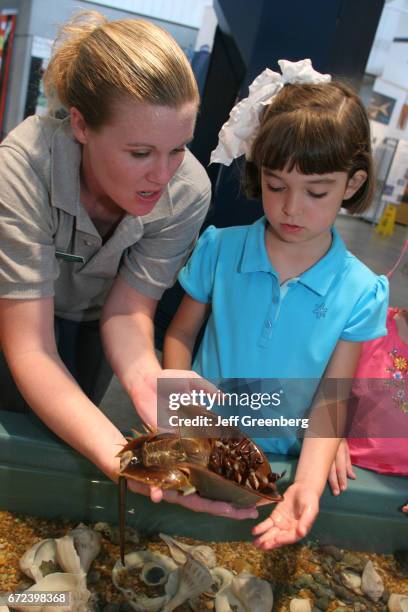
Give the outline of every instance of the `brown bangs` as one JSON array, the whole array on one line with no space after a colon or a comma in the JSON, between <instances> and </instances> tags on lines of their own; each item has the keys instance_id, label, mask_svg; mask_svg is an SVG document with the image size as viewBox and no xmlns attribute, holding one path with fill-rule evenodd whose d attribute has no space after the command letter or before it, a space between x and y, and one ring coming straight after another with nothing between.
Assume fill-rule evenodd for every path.
<instances>
[{"instance_id":1,"label":"brown bangs","mask_svg":"<svg viewBox=\"0 0 408 612\"><path fill-rule=\"evenodd\" d=\"M341 129L332 113L323 118L324 113L316 111L305 113L301 111L295 111L289 114L272 117L265 121L253 147L253 161L259 170L263 167L273 170L282 170L286 168L289 172L295 168L303 174L321 174L338 171L349 171L351 154L343 135L339 133Z\"/></svg>"}]
</instances>

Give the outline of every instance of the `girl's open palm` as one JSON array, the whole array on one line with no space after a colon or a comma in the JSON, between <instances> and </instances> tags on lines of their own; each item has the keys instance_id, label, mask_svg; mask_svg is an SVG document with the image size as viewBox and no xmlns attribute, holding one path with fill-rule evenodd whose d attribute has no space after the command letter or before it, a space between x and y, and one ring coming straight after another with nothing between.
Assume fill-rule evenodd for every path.
<instances>
[{"instance_id":1,"label":"girl's open palm","mask_svg":"<svg viewBox=\"0 0 408 612\"><path fill-rule=\"evenodd\" d=\"M318 513L319 507L319 496L315 492L305 485L300 483L295 483L287 489L284 495L284 500L278 504L270 516L264 521L258 524L252 531L253 535L257 536L254 542L255 546L265 550L274 548L293 543L304 537L309 531Z\"/></svg>"}]
</instances>

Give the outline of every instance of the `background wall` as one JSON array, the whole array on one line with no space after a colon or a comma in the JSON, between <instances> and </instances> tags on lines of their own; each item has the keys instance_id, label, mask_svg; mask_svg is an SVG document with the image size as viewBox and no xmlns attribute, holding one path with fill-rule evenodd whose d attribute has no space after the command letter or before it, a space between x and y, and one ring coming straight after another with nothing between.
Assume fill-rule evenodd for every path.
<instances>
[{"instance_id":1,"label":"background wall","mask_svg":"<svg viewBox=\"0 0 408 612\"><path fill-rule=\"evenodd\" d=\"M389 49L398 30L406 37L408 36L408 0L388 0L385 4L383 12L379 23L374 41L367 64L366 72L374 76L381 76L388 58Z\"/></svg>"},{"instance_id":2,"label":"background wall","mask_svg":"<svg viewBox=\"0 0 408 612\"><path fill-rule=\"evenodd\" d=\"M110 6L114 5L117 9L130 11L138 14L160 19L192 27L199 28L202 22L203 11L205 7L212 4L212 0L85 0L92 4Z\"/></svg>"},{"instance_id":3,"label":"background wall","mask_svg":"<svg viewBox=\"0 0 408 612\"><path fill-rule=\"evenodd\" d=\"M80 10L97 10L111 19L135 17L148 18L143 14L137 15L127 10L121 10L107 7L100 3L83 0L59 0L55 3L48 0L0 0L0 9L15 8L18 12L9 80L9 91L7 99L3 129L3 136L19 123L23 119L26 100L33 41L34 36L53 39L57 32L59 25L67 20L74 14ZM193 54L198 30L195 26L172 22L157 18L149 17L149 21L159 24L171 33L189 57ZM181 7L180 0L166 0L167 9L174 8L180 10L174 15L181 15L180 11ZM140 4L146 10L153 0L133 0L133 4ZM184 22L193 23L192 18L187 19L187 12ZM154 1L156 8L156 15L158 6L161 2ZM120 5L123 0L118 0L115 4ZM200 4L209 0L198 0Z\"/></svg>"}]
</instances>

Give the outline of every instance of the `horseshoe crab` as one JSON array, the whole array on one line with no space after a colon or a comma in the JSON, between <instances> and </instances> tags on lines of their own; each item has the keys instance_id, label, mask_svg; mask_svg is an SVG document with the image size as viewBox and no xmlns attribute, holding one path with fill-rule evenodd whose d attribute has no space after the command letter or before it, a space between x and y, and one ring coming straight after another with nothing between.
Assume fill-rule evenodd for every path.
<instances>
[{"instance_id":1,"label":"horseshoe crab","mask_svg":"<svg viewBox=\"0 0 408 612\"><path fill-rule=\"evenodd\" d=\"M283 499L275 483L282 476L272 472L268 459L260 447L236 427L223 427L221 437L194 437L171 433L150 433L141 435L129 441L118 454L120 461L119 483L120 487L120 527L122 534L124 529L126 478L146 484L176 490L186 495L196 492L209 499L228 502L238 508L250 507L263 500L277 502ZM124 543L121 537L121 558L123 563L124 555ZM191 409L191 414L197 414L197 409L194 405Z\"/></svg>"}]
</instances>

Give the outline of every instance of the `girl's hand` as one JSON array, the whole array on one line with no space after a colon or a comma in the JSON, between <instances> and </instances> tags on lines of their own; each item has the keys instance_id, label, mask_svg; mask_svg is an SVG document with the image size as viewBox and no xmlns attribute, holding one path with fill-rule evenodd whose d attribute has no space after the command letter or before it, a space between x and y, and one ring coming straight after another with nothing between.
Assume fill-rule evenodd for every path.
<instances>
[{"instance_id":1,"label":"girl's hand","mask_svg":"<svg viewBox=\"0 0 408 612\"><path fill-rule=\"evenodd\" d=\"M347 478L355 479L356 477L352 467L348 445L344 437L341 441L337 451L335 459L330 469L328 480L330 486L332 490L333 495L338 495L347 489Z\"/></svg>"},{"instance_id":2,"label":"girl's hand","mask_svg":"<svg viewBox=\"0 0 408 612\"><path fill-rule=\"evenodd\" d=\"M402 507L402 510L403 512L408 514L408 503Z\"/></svg>"},{"instance_id":3,"label":"girl's hand","mask_svg":"<svg viewBox=\"0 0 408 612\"><path fill-rule=\"evenodd\" d=\"M175 503L196 512L202 512L218 516L239 520L251 518L253 519L258 517L258 513L255 507L240 509L235 508L230 504L226 502L214 501L204 498L197 494L192 494L184 496L176 491L164 491L158 487L152 487L128 480L128 486L131 491L145 495L150 496L151 501L158 503L163 500L171 503Z\"/></svg>"},{"instance_id":4,"label":"girl's hand","mask_svg":"<svg viewBox=\"0 0 408 612\"><path fill-rule=\"evenodd\" d=\"M253 535L258 536L254 541L254 545L258 548L266 550L293 543L304 537L310 530L319 510L319 495L303 483L294 483L287 490L284 495L284 500L279 502L269 518L257 525L252 531Z\"/></svg>"}]
</instances>

